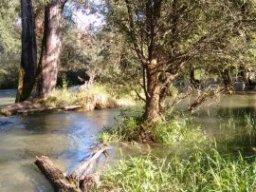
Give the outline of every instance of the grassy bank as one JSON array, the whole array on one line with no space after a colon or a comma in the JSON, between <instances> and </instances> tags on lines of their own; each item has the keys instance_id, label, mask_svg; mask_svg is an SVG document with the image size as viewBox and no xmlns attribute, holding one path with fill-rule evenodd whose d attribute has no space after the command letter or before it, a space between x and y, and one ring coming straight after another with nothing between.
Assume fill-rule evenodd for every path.
<instances>
[{"instance_id":1,"label":"grassy bank","mask_svg":"<svg viewBox=\"0 0 256 192\"><path fill-rule=\"evenodd\" d=\"M51 94L52 95L45 100L43 100L44 104L57 106L62 105L79 105L83 108L82 109L90 111L95 109L112 108L116 107L117 105L116 100L109 95L104 86L103 86L98 85L91 88L86 89L82 90L68 89L64 88L56 90L55 92Z\"/></svg>"},{"instance_id":2,"label":"grassy bank","mask_svg":"<svg viewBox=\"0 0 256 192\"><path fill-rule=\"evenodd\" d=\"M214 149L212 149L206 152L198 150L198 151L186 157L174 156L162 159L149 155L145 157L134 157L119 161L118 165L110 168L108 172L103 175L103 184L102 189L107 189L111 191L148 192L154 192L158 191L167 192L181 192L185 191L194 192L207 192L211 191L220 192L228 191L233 192L252 192L256 191L256 181L255 177L256 169L256 162L249 163L241 157L235 158L228 155L222 155Z\"/></svg>"},{"instance_id":3,"label":"grassy bank","mask_svg":"<svg viewBox=\"0 0 256 192\"><path fill-rule=\"evenodd\" d=\"M202 132L200 128L199 124L193 122L192 119L181 114L177 115L173 115L166 120L153 124L142 123L142 114L141 110L136 111L132 110L133 111L124 111L117 117L117 121L113 127L106 128L99 137L102 142L106 142L131 141L136 140L136 141L160 143L166 144L189 143L196 141L200 143L205 140L205 136ZM149 138L142 138L144 137L151 137Z\"/></svg>"},{"instance_id":4,"label":"grassy bank","mask_svg":"<svg viewBox=\"0 0 256 192\"><path fill-rule=\"evenodd\" d=\"M69 88L69 89L64 86L63 88L55 90L48 98L43 100L39 100L38 103L42 103L48 106L78 105L81 106L81 109L86 111L90 111L96 109L102 109L113 108L123 106L132 106L136 104L136 102L128 97L117 98L113 96L109 90L109 88L105 85L96 84L93 87L81 90L77 88Z\"/></svg>"},{"instance_id":5,"label":"grassy bank","mask_svg":"<svg viewBox=\"0 0 256 192\"><path fill-rule=\"evenodd\" d=\"M229 129L231 132L220 138L209 137L192 118L180 114L168 117L167 120L149 127L145 127L150 133L154 139L154 142L160 143L160 147L156 149L153 148L151 153L147 155L142 154L127 158L127 155L114 164L109 166L108 171L102 172L102 185L99 191L115 191L138 192L206 192L210 191L217 192L252 192L256 191L256 165L255 156L251 149L249 142L255 140L255 127L251 117L239 119L236 117L231 117L224 121L220 125L220 130ZM137 135L139 132L141 120L140 118L141 112L132 112L121 114L116 123L112 128L107 128L100 136L101 140L107 142L130 141L138 139Z\"/></svg>"}]
</instances>

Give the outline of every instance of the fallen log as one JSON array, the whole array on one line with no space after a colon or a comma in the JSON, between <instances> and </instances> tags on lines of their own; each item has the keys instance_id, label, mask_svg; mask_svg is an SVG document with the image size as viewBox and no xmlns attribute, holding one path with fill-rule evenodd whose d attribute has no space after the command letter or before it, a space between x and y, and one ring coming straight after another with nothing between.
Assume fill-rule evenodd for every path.
<instances>
[{"instance_id":1,"label":"fallen log","mask_svg":"<svg viewBox=\"0 0 256 192\"><path fill-rule=\"evenodd\" d=\"M73 182L67 177L64 174L60 169L56 167L50 159L46 156L42 156L40 157L36 157L36 159L35 163L40 170L50 182L56 191L63 192L69 192L67 191L74 192L81 192L81 191L75 182Z\"/></svg>"},{"instance_id":2,"label":"fallen log","mask_svg":"<svg viewBox=\"0 0 256 192\"><path fill-rule=\"evenodd\" d=\"M34 100L27 100L19 103L17 103L10 105L5 106L1 108L0 109L1 114L6 115L10 115L14 114L19 110L27 109L36 108L40 108L41 106L40 104L36 104L32 101Z\"/></svg>"},{"instance_id":3,"label":"fallen log","mask_svg":"<svg viewBox=\"0 0 256 192\"><path fill-rule=\"evenodd\" d=\"M52 107L42 107L44 106L37 108L33 108L18 110L15 112L18 114L26 114L38 112L42 112L57 111L72 111L77 110L81 108L82 107L78 105L74 105L72 106L62 106L58 107L60 106Z\"/></svg>"},{"instance_id":4,"label":"fallen log","mask_svg":"<svg viewBox=\"0 0 256 192\"><path fill-rule=\"evenodd\" d=\"M66 111L72 111L80 109L82 107L79 105L72 105L68 106L64 106L59 108L63 110Z\"/></svg>"},{"instance_id":5,"label":"fallen log","mask_svg":"<svg viewBox=\"0 0 256 192\"><path fill-rule=\"evenodd\" d=\"M66 176L66 175L63 171L56 167L52 161L46 156L44 156L36 157L36 159L35 163L39 169L45 176L50 182L54 188L56 192L85 192L89 191L93 188L96 187L99 182L99 179L97 175L91 173L93 167L96 160L103 154L106 156L106 152L108 148L108 146L104 144L95 147L89 157L90 158L83 159L76 167L70 175Z\"/></svg>"},{"instance_id":6,"label":"fallen log","mask_svg":"<svg viewBox=\"0 0 256 192\"><path fill-rule=\"evenodd\" d=\"M53 111L68 111L80 109L81 107L80 105L62 106L51 106L40 103L35 100L26 100L26 101L18 103L17 103L0 108L0 113L7 116L15 114L26 114L38 112Z\"/></svg>"}]
</instances>

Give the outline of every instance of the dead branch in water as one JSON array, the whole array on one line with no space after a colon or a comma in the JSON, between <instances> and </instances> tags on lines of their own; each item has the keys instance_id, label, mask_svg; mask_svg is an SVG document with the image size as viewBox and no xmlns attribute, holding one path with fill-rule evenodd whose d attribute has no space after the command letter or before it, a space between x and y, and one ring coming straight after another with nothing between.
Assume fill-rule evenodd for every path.
<instances>
[{"instance_id":1,"label":"dead branch in water","mask_svg":"<svg viewBox=\"0 0 256 192\"><path fill-rule=\"evenodd\" d=\"M96 160L103 154L106 156L107 150L109 148L107 145L103 144L101 145L97 145L93 150L89 157L89 158L82 160L76 167L70 175L66 176L63 171L56 167L52 161L46 156L44 156L36 157L36 159L35 163L40 170L50 182L53 186L56 192L85 192L89 191L96 186L97 186L99 178L98 178L96 174L90 174Z\"/></svg>"},{"instance_id":2,"label":"dead branch in water","mask_svg":"<svg viewBox=\"0 0 256 192\"><path fill-rule=\"evenodd\" d=\"M193 112L202 104L207 101L207 99L211 98L215 98L216 97L222 93L225 93L225 89L221 89L217 90L212 90L205 92L204 92L197 97L191 104L188 109L189 112Z\"/></svg>"}]
</instances>

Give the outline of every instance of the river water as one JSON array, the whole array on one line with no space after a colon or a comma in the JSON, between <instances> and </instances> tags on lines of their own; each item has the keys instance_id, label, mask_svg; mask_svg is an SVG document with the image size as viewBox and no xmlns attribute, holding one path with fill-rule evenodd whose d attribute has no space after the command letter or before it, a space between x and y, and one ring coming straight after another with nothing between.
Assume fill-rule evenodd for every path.
<instances>
[{"instance_id":1,"label":"river water","mask_svg":"<svg viewBox=\"0 0 256 192\"><path fill-rule=\"evenodd\" d=\"M84 113L82 112L66 112L43 114L23 117L19 116L6 117L0 117L0 192L14 192L18 191L23 192L51 192L53 190L47 181L33 164L36 155L45 155L50 156L53 161L57 163L58 166L64 170L71 170L75 164L89 154L90 146L96 143L97 139L97 134L101 131L103 127L111 125L117 112L116 110L103 110ZM13 102L13 95L14 91L10 90L0 90L0 103L1 105Z\"/></svg>"},{"instance_id":2,"label":"river water","mask_svg":"<svg viewBox=\"0 0 256 192\"><path fill-rule=\"evenodd\" d=\"M47 155L64 170L68 171L89 153L91 145L97 142L97 134L101 131L104 126L110 126L114 121L115 116L118 114L118 110L101 110L103 111L83 112L65 112L42 114L42 113L31 116L23 116L0 117L0 192L14 192L18 191L25 192L52 192L53 190L49 183L33 164L36 155ZM245 151L249 151L251 147L256 146L255 135L250 131L254 130L254 126L244 129L248 120L253 125L254 119L256 112L256 95L233 95L223 97L218 101L210 101L203 105L201 109L195 115L196 119L200 124L203 130L209 135L217 136L215 138L230 137L230 143L226 143L227 147L235 150L240 149ZM0 105L5 105L14 101L15 90L0 90Z\"/></svg>"}]
</instances>

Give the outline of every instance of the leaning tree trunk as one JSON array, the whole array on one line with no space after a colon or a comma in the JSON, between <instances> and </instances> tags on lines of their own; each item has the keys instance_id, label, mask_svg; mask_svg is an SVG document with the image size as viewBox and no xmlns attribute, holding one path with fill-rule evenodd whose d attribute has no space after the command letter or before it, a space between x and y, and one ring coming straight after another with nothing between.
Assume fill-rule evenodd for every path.
<instances>
[{"instance_id":1,"label":"leaning tree trunk","mask_svg":"<svg viewBox=\"0 0 256 192\"><path fill-rule=\"evenodd\" d=\"M51 0L46 7L45 10L44 33L42 45L41 56L39 64L39 68L38 73L36 89L36 96L44 98L48 96L55 88L57 80L58 69L58 65L60 56L61 46L61 15L62 5L61 1L57 0Z\"/></svg>"},{"instance_id":2,"label":"leaning tree trunk","mask_svg":"<svg viewBox=\"0 0 256 192\"><path fill-rule=\"evenodd\" d=\"M159 75L157 67L157 61L153 59L147 67L147 87L148 95L146 98L146 105L145 109L144 118L147 122L155 122L159 120L160 120L160 99L161 89L161 85L159 81Z\"/></svg>"},{"instance_id":3,"label":"leaning tree trunk","mask_svg":"<svg viewBox=\"0 0 256 192\"><path fill-rule=\"evenodd\" d=\"M22 29L22 46L21 63L19 73L18 90L17 88L16 102L20 102L25 100L29 98L34 85L35 77L36 77L37 63L37 51L35 33L35 24L33 14L33 9L31 0L21 0L21 7Z\"/></svg>"}]
</instances>

